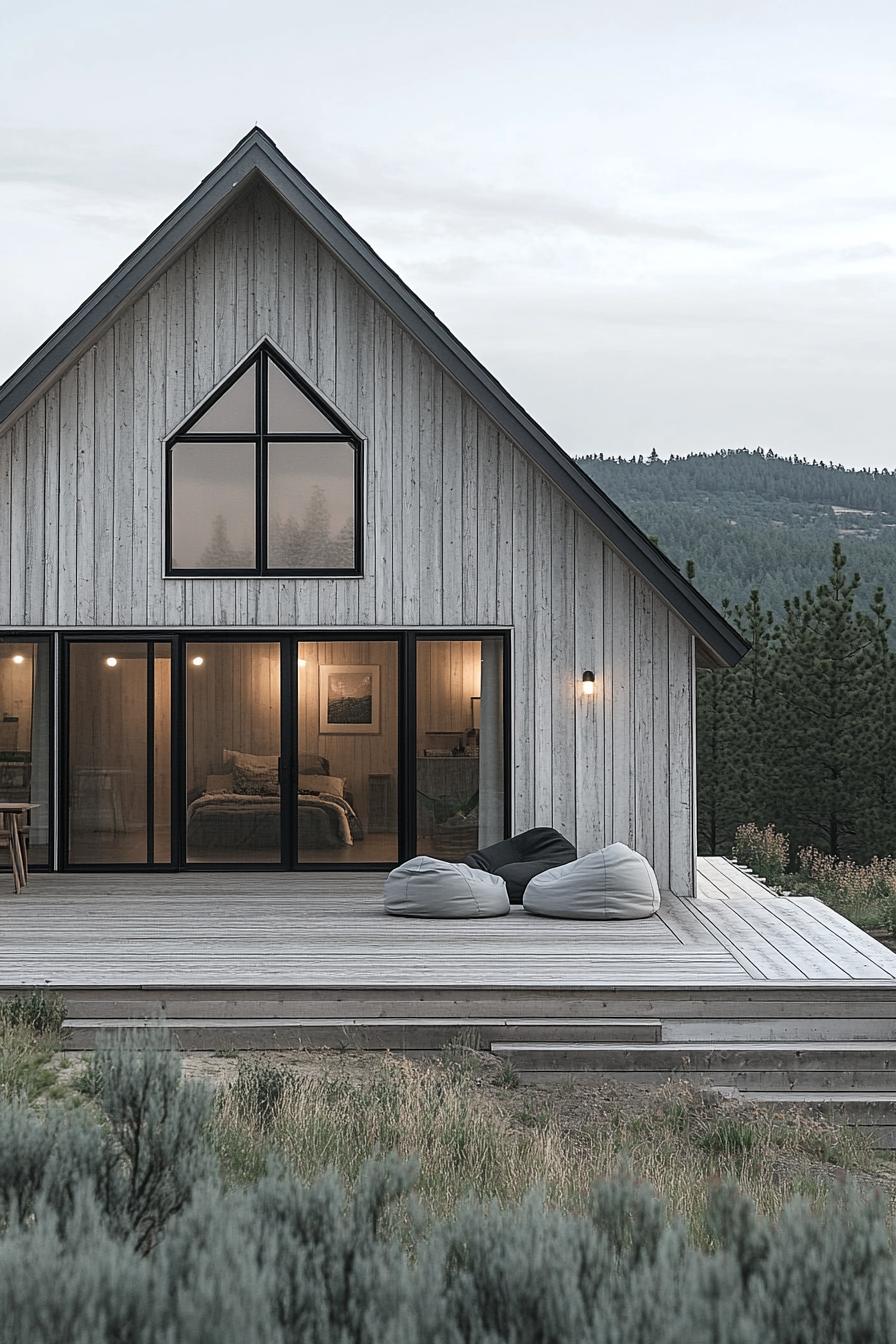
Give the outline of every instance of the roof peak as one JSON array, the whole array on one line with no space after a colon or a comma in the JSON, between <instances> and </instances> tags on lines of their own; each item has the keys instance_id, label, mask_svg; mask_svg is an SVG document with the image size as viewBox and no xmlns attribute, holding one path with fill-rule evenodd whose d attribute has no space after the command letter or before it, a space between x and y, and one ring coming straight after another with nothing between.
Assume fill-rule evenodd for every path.
<instances>
[{"instance_id":1,"label":"roof peak","mask_svg":"<svg viewBox=\"0 0 896 1344\"><path fill-rule=\"evenodd\" d=\"M736 663L749 648L743 639L611 499L576 464L294 166L265 130L254 125L195 189L43 345L0 387L0 432L69 365L80 356L134 296L149 285L216 218L255 175L259 173L320 241L497 423L685 621L713 661L723 664Z\"/></svg>"}]
</instances>

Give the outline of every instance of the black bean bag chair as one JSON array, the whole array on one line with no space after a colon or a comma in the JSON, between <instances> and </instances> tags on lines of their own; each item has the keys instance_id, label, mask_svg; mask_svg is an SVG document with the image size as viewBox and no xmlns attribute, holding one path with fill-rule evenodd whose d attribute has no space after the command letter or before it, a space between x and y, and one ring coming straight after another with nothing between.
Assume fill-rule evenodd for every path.
<instances>
[{"instance_id":1,"label":"black bean bag chair","mask_svg":"<svg viewBox=\"0 0 896 1344\"><path fill-rule=\"evenodd\" d=\"M526 887L531 879L541 873L572 861L578 857L574 847L560 832L548 827L538 827L469 854L462 860L466 865L496 874L504 879L511 904L521 904Z\"/></svg>"}]
</instances>

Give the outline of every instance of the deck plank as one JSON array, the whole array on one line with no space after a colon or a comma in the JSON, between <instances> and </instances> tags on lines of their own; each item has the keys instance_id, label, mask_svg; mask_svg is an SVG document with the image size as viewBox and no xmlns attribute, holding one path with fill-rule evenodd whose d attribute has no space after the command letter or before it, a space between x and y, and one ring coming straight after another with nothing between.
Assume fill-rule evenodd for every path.
<instances>
[{"instance_id":1,"label":"deck plank","mask_svg":"<svg viewBox=\"0 0 896 1344\"><path fill-rule=\"evenodd\" d=\"M330 987L341 993L360 987L400 991L426 986L438 990L606 990L664 988L683 990L729 986L738 994L752 986L894 985L896 957L824 906L777 896L725 860L698 860L698 897L685 900L666 893L658 916L641 921L595 923L536 919L516 906L505 919L437 921L386 918L382 912L382 875L358 873L35 874L22 895L0 894L0 988L42 985L126 990L168 986L288 988L302 991Z\"/></svg>"},{"instance_id":2,"label":"deck plank","mask_svg":"<svg viewBox=\"0 0 896 1344\"><path fill-rule=\"evenodd\" d=\"M854 978L864 975L879 975L885 978L896 978L896 957L880 944L869 938L876 950L873 959L863 948L862 939L868 937L844 919L839 927L835 912L827 911L834 919L819 917L817 912L828 910L820 902L806 903L805 899L780 896L747 871L723 859L709 858L704 861L713 881L724 884L739 897L745 896L782 923L827 959L838 965L846 976Z\"/></svg>"}]
</instances>

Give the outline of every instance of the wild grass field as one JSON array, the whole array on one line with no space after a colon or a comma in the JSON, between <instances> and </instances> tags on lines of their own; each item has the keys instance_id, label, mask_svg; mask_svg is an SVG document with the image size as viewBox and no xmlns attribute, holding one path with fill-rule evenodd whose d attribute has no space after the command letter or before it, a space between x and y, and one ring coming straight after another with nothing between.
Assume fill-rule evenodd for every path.
<instances>
[{"instance_id":1,"label":"wild grass field","mask_svg":"<svg viewBox=\"0 0 896 1344\"><path fill-rule=\"evenodd\" d=\"M109 1040L87 1055L64 1053L61 1003L39 995L0 1004L0 1321L10 1344L262 1344L360 1342L364 1344L580 1344L752 1344L794 1340L875 1344L896 1337L892 1168L853 1133L799 1110L783 1117L673 1083L658 1089L597 1085L545 1090L517 1083L513 1074L459 1041L437 1058L423 1061L338 1051L181 1056L163 1026Z\"/></svg>"}]
</instances>

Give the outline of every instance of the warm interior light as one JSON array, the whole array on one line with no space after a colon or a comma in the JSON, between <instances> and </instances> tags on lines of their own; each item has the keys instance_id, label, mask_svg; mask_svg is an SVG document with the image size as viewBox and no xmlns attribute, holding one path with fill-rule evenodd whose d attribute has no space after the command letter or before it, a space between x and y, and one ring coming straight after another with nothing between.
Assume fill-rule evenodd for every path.
<instances>
[{"instance_id":1,"label":"warm interior light","mask_svg":"<svg viewBox=\"0 0 896 1344\"><path fill-rule=\"evenodd\" d=\"M24 655L20 654L15 654L12 658L13 663L19 665L23 664L25 660Z\"/></svg>"},{"instance_id":2,"label":"warm interior light","mask_svg":"<svg viewBox=\"0 0 896 1344\"><path fill-rule=\"evenodd\" d=\"M585 670L582 675L582 690L585 695L593 695L595 688L595 677L594 672L590 670Z\"/></svg>"},{"instance_id":3,"label":"warm interior light","mask_svg":"<svg viewBox=\"0 0 896 1344\"><path fill-rule=\"evenodd\" d=\"M201 667L204 663L204 658L199 655L195 655L191 660L192 665L195 667Z\"/></svg>"},{"instance_id":4,"label":"warm interior light","mask_svg":"<svg viewBox=\"0 0 896 1344\"><path fill-rule=\"evenodd\" d=\"M306 664L306 660L300 656L298 659L298 666L303 668Z\"/></svg>"},{"instance_id":5,"label":"warm interior light","mask_svg":"<svg viewBox=\"0 0 896 1344\"><path fill-rule=\"evenodd\" d=\"M110 668L115 668L118 664L118 660L115 656L110 656L105 659L106 665Z\"/></svg>"}]
</instances>

